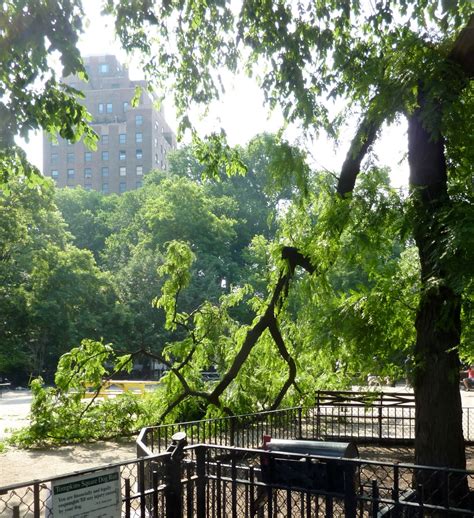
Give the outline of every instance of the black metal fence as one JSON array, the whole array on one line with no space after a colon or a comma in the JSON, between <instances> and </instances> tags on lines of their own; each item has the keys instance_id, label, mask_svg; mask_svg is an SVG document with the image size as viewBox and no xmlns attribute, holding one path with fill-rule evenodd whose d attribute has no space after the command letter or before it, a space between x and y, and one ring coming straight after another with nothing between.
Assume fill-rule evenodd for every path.
<instances>
[{"instance_id":1,"label":"black metal fence","mask_svg":"<svg viewBox=\"0 0 474 518\"><path fill-rule=\"evenodd\" d=\"M148 454L164 451L168 446L172 435L178 430L186 432L190 444L205 443L253 448L261 447L262 435L266 434L281 438L299 439L348 440L359 442L373 442L381 445L396 444L410 444L414 442L415 432L415 410L413 394L401 393L350 392L340 391L321 391L317 393L315 406L311 408L296 407L273 411L180 423L146 428L141 436L141 443L146 445ZM463 427L466 444L474 443L474 408L463 408ZM138 456L143 455L144 451L138 446Z\"/></svg>"},{"instance_id":2,"label":"black metal fence","mask_svg":"<svg viewBox=\"0 0 474 518\"><path fill-rule=\"evenodd\" d=\"M185 422L144 428L137 441L137 455L139 456L162 452L169 446L172 436L178 431L185 432L189 444L208 443L226 446L237 446L247 448L256 448L261 445L263 433L284 439L308 438L315 437L307 426L314 430L314 425L303 416L304 412L302 407L295 407L286 409L234 416Z\"/></svg>"},{"instance_id":3,"label":"black metal fence","mask_svg":"<svg viewBox=\"0 0 474 518\"><path fill-rule=\"evenodd\" d=\"M473 516L472 491L474 487L474 471L463 471L368 461L357 459L346 460L278 452L278 462L293 462L298 469L309 468L318 474L309 485L296 483L276 484L266 480L265 469L278 469L273 463L277 457L274 452L234 447L195 445L186 449L184 458L166 453L114 465L120 472L121 493L120 497L121 513L125 518L178 517L214 518L235 517L370 517ZM67 482L67 476L0 488L0 517L5 518L38 518L46 516L51 505L51 484L60 480ZM72 473L74 477L81 475L100 475L101 468Z\"/></svg>"}]
</instances>

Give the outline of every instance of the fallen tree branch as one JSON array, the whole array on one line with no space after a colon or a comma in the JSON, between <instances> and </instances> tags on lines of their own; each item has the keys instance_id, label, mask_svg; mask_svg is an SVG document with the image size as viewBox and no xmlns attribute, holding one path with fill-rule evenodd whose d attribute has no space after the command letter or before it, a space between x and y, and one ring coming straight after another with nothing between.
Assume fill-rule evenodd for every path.
<instances>
[{"instance_id":1,"label":"fallen tree branch","mask_svg":"<svg viewBox=\"0 0 474 518\"><path fill-rule=\"evenodd\" d=\"M210 393L192 391L181 374L175 369L170 369L177 375L184 391L171 403L161 417L162 420L178 405L188 397L200 397L220 408L224 408L219 399L237 375L261 336L268 329L277 346L279 353L288 365L289 371L288 378L271 407L273 409L278 407L291 385L299 390L295 382L296 376L296 364L287 349L278 327L276 319L276 309L280 308L284 299L287 295L290 282L298 265L312 275L316 270L309 257L306 256L295 247L282 247L281 257L287 261L287 266L281 270L272 295L265 311L248 330L244 340L230 367L225 373L222 378ZM359 128L352 142L340 175L337 191L339 195L344 196L353 190L357 176L360 171L360 165L371 144L374 142L382 121L377 119L377 123L373 118L366 116ZM228 413L231 409L226 409Z\"/></svg>"},{"instance_id":2,"label":"fallen tree branch","mask_svg":"<svg viewBox=\"0 0 474 518\"><path fill-rule=\"evenodd\" d=\"M288 378L270 408L270 410L274 410L278 408L291 385L294 385L297 390L301 393L295 381L297 372L296 364L287 349L278 326L275 316L269 326L269 330L281 356L287 362L289 370Z\"/></svg>"}]
</instances>

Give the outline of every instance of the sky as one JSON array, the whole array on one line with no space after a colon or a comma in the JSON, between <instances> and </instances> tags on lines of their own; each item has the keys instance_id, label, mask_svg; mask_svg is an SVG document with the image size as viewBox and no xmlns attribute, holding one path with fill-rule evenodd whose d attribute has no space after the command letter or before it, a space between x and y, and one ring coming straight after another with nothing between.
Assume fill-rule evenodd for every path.
<instances>
[{"instance_id":1,"label":"sky","mask_svg":"<svg viewBox=\"0 0 474 518\"><path fill-rule=\"evenodd\" d=\"M225 129L230 145L244 145L256 135L263 132L276 132L283 126L283 116L277 111L269 115L268 109L264 104L263 94L255 80L239 75L237 79L228 75L225 96L210 107L207 116L196 124L198 130L204 134ZM79 48L83 56L106 54L115 54L120 61L128 65L132 79L144 79L135 62L129 60L114 35L112 19L100 15L100 3L96 0L83 0L86 17L86 29L79 42ZM303 143L308 153L311 165L316 169L325 169L337 173L340 169L348 149L351 137L355 131L356 121L348 121L347 128L341 135L338 145L323 137L315 141L310 139L295 127L289 127L284 136L292 143ZM396 187L407 185L408 173L408 164L405 156L407 147L406 121L383 129L380 137L373 149L380 165L391 167L391 183ZM19 140L31 161L42 171L42 142L41 133L31 135L28 143ZM166 119L172 128L176 130L176 120L171 99L166 99L164 105Z\"/></svg>"}]
</instances>

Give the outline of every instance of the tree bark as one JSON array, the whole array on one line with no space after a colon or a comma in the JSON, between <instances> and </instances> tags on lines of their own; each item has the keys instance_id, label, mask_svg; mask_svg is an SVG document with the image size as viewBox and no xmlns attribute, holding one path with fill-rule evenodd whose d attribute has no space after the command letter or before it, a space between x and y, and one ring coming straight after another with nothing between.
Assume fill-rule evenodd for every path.
<instances>
[{"instance_id":1,"label":"tree bark","mask_svg":"<svg viewBox=\"0 0 474 518\"><path fill-rule=\"evenodd\" d=\"M414 202L414 236L419 251L422 290L416 318L416 331L414 383L416 413L415 464L433 466L448 466L454 468L465 469L465 453L462 426L462 410L459 383L459 373L460 365L458 353L461 331L461 321L460 316L461 298L449 285L449 280L443 268L441 258L441 245L446 228L445 219L440 217L450 204L447 188L447 176L443 137L432 128L440 127L441 117L440 110L431 104L431 112L427 113L427 104L420 86L419 107L409 118L408 140L409 148L410 181ZM419 472L416 476L416 484L423 484L425 494L441 498L445 482L432 474L428 477ZM454 501L459 501L467 493L467 482L465 478L456 482L457 490L451 495ZM432 121L431 129L427 129L421 121Z\"/></svg>"},{"instance_id":2,"label":"tree bark","mask_svg":"<svg viewBox=\"0 0 474 518\"><path fill-rule=\"evenodd\" d=\"M416 318L416 331L414 384L416 412L415 461L419 465L446 466L462 469L466 467L464 442L462 426L462 409L459 385L459 373L460 365L458 353L461 333L461 296L452 289L441 261L441 245L446 227L446 219L439 216L451 205L447 189L447 171L443 137L440 132L442 119L441 106L435 102L427 103L423 86L420 81L418 109L409 117L408 142L408 155L410 170L410 184L414 191L414 236L419 251L422 291ZM474 14L457 38L447 59L457 64L464 75L465 81L460 90L474 77ZM469 491L466 477L461 477L452 496L454 502L459 503ZM418 474L415 481L432 487L425 489L441 492L446 481L438 479L425 480ZM426 127L423 122L430 121L430 128Z\"/></svg>"}]
</instances>

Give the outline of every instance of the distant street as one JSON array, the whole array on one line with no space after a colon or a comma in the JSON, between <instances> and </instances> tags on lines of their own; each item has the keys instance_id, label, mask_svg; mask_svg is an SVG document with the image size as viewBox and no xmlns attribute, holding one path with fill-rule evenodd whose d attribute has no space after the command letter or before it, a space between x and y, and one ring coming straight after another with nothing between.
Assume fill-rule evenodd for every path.
<instances>
[{"instance_id":1,"label":"distant street","mask_svg":"<svg viewBox=\"0 0 474 518\"><path fill-rule=\"evenodd\" d=\"M13 429L18 429L28 425L28 416L32 399L31 391L27 390L13 390L0 393L0 440L4 439L10 435L9 431Z\"/></svg>"}]
</instances>

